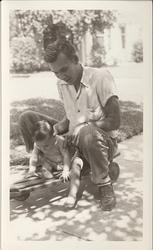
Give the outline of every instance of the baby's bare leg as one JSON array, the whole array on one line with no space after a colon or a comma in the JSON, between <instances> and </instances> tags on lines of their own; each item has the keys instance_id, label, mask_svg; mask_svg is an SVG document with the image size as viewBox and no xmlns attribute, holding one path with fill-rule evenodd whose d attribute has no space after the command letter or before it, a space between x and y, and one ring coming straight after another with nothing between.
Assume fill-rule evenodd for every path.
<instances>
[{"instance_id":1,"label":"baby's bare leg","mask_svg":"<svg viewBox=\"0 0 153 250\"><path fill-rule=\"evenodd\" d=\"M43 167L42 168L42 172L41 170L42 174L42 177L46 179L50 179L53 178L52 169L51 163L50 165L48 162L44 161Z\"/></svg>"},{"instance_id":2,"label":"baby's bare leg","mask_svg":"<svg viewBox=\"0 0 153 250\"><path fill-rule=\"evenodd\" d=\"M36 173L36 171L37 167L35 166L29 166L28 172L25 174L25 178L29 178L32 177L37 176Z\"/></svg>"},{"instance_id":3,"label":"baby's bare leg","mask_svg":"<svg viewBox=\"0 0 153 250\"><path fill-rule=\"evenodd\" d=\"M72 207L74 206L76 201L77 195L80 185L80 176L81 170L83 166L83 161L78 157L76 157L73 162L72 164L71 171L70 187L69 194L67 198L66 204L67 206Z\"/></svg>"}]
</instances>

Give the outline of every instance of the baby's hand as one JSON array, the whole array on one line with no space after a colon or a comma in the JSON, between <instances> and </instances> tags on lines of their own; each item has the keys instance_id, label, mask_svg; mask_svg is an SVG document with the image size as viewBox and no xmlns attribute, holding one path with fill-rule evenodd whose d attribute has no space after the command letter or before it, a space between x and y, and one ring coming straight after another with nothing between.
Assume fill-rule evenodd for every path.
<instances>
[{"instance_id":1,"label":"baby's hand","mask_svg":"<svg viewBox=\"0 0 153 250\"><path fill-rule=\"evenodd\" d=\"M65 182L69 180L70 178L70 171L68 169L64 169L61 174L60 179L61 179Z\"/></svg>"}]
</instances>

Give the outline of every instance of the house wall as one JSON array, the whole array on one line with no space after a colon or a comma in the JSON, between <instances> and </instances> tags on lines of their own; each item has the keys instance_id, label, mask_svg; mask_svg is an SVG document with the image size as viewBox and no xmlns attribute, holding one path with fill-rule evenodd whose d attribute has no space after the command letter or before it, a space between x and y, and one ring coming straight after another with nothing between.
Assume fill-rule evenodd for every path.
<instances>
[{"instance_id":1,"label":"house wall","mask_svg":"<svg viewBox=\"0 0 153 250\"><path fill-rule=\"evenodd\" d=\"M132 60L132 52L134 43L138 41L138 40L142 40L142 33L141 16L140 14L138 18L133 18L133 14L131 13L126 13L126 15L123 14L118 16L118 21L114 26L113 28L105 30L104 33L99 32L98 31L96 36L99 43L100 45L105 47L106 53L106 61L108 65L116 64L127 62L131 62ZM93 40L91 35L89 31L88 31L84 37L82 41L81 57L81 61L85 64L90 64L91 52Z\"/></svg>"}]
</instances>

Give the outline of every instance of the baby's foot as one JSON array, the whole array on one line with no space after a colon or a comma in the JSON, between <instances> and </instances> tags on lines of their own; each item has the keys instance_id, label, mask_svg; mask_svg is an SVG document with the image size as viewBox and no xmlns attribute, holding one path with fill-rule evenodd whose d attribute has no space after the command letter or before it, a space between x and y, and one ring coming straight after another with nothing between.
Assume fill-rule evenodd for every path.
<instances>
[{"instance_id":1,"label":"baby's foot","mask_svg":"<svg viewBox=\"0 0 153 250\"><path fill-rule=\"evenodd\" d=\"M38 174L34 171L28 171L30 172L26 173L25 178L38 177Z\"/></svg>"},{"instance_id":2,"label":"baby's foot","mask_svg":"<svg viewBox=\"0 0 153 250\"><path fill-rule=\"evenodd\" d=\"M76 204L76 198L71 196L68 196L67 198L66 196L65 203L64 205L68 208L74 208Z\"/></svg>"},{"instance_id":3,"label":"baby's foot","mask_svg":"<svg viewBox=\"0 0 153 250\"><path fill-rule=\"evenodd\" d=\"M39 176L46 179L50 179L53 178L53 174L48 170L46 168L42 168L41 172L39 172Z\"/></svg>"}]
</instances>

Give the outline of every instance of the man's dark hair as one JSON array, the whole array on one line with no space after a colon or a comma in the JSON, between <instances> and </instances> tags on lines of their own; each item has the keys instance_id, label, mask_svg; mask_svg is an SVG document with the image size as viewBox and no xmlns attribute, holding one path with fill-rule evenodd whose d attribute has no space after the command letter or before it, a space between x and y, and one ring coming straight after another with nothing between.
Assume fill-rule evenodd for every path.
<instances>
[{"instance_id":1,"label":"man's dark hair","mask_svg":"<svg viewBox=\"0 0 153 250\"><path fill-rule=\"evenodd\" d=\"M35 141L41 141L45 139L48 134L51 135L53 135L53 128L49 122L42 120L43 121L38 121L35 125L34 140Z\"/></svg>"},{"instance_id":2,"label":"man's dark hair","mask_svg":"<svg viewBox=\"0 0 153 250\"><path fill-rule=\"evenodd\" d=\"M77 64L79 60L74 47L73 46L70 42L65 39L67 38L61 40L57 40L52 43L48 44L48 45L45 51L45 55L44 58L47 63L51 63L55 61L57 61L56 60L58 56L61 52L66 55L68 59L72 60L76 60L75 61Z\"/></svg>"}]
</instances>

